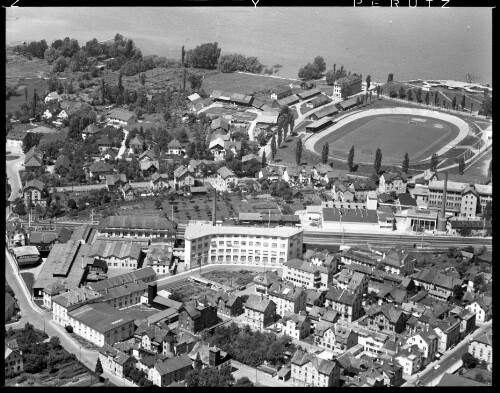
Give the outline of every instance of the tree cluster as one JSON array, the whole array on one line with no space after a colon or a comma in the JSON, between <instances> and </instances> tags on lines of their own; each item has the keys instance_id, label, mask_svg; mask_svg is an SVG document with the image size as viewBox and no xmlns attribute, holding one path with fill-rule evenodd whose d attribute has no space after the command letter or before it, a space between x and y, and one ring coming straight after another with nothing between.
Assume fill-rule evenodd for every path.
<instances>
[{"instance_id":1,"label":"tree cluster","mask_svg":"<svg viewBox=\"0 0 500 393\"><path fill-rule=\"evenodd\" d=\"M227 352L231 357L242 363L255 367L261 365L265 360L272 364L281 365L286 364L285 355L286 351L295 352L295 347L291 342L291 338L285 335L278 338L274 333L256 331L252 331L249 327L241 328L232 322L232 325L217 327L212 334L205 339L211 346L215 345L223 351Z\"/></svg>"},{"instance_id":2,"label":"tree cluster","mask_svg":"<svg viewBox=\"0 0 500 393\"><path fill-rule=\"evenodd\" d=\"M48 47L47 42L43 39L40 41L33 41L28 44L18 45L14 47L14 52L19 53L28 58L35 57L42 59L44 58L44 54Z\"/></svg>"},{"instance_id":3,"label":"tree cluster","mask_svg":"<svg viewBox=\"0 0 500 393\"><path fill-rule=\"evenodd\" d=\"M240 71L254 73L259 73L263 71L264 65L260 63L257 57L246 57L240 54L228 54L220 56L218 67L220 71L224 73L228 73L236 71Z\"/></svg>"},{"instance_id":4,"label":"tree cluster","mask_svg":"<svg viewBox=\"0 0 500 393\"><path fill-rule=\"evenodd\" d=\"M214 367L207 367L203 368L197 365L195 361L195 368L187 373L186 377L186 381L187 387L231 387L235 380L232 374L231 369L227 364L222 366L220 370Z\"/></svg>"},{"instance_id":5,"label":"tree cluster","mask_svg":"<svg viewBox=\"0 0 500 393\"><path fill-rule=\"evenodd\" d=\"M212 43L205 43L198 46L194 49L187 51L185 59L188 66L195 68L212 69L216 69L219 59L221 50L218 46L218 42Z\"/></svg>"},{"instance_id":6,"label":"tree cluster","mask_svg":"<svg viewBox=\"0 0 500 393\"><path fill-rule=\"evenodd\" d=\"M313 63L309 63L305 66L299 69L298 77L307 81L307 80L318 79L322 77L323 73L326 69L326 64L324 60L321 56L317 56L314 60Z\"/></svg>"}]
</instances>

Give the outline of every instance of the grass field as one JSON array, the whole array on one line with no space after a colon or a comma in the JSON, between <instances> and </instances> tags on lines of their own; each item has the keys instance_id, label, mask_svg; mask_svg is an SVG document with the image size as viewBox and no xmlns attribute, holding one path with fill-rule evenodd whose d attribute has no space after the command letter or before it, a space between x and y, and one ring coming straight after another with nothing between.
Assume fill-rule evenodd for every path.
<instances>
[{"instance_id":1,"label":"grass field","mask_svg":"<svg viewBox=\"0 0 500 393\"><path fill-rule=\"evenodd\" d=\"M435 119L405 115L381 115L367 117L352 121L334 132L320 139L314 146L315 152L320 152L325 142L330 143L330 155L345 160L352 145L355 149L355 162L370 163L374 161L376 148L380 146L384 163L394 163L399 164L407 151L411 161L415 162L427 157L444 146L458 134L458 128L448 123ZM413 123L409 124L410 119L417 119Z\"/></svg>"},{"instance_id":2,"label":"grass field","mask_svg":"<svg viewBox=\"0 0 500 393\"><path fill-rule=\"evenodd\" d=\"M201 275L203 277L210 280L215 281L223 285L234 287L242 285L247 285L252 282L254 278L259 272L246 270L243 269L238 271L230 270L212 271Z\"/></svg>"},{"instance_id":3,"label":"grass field","mask_svg":"<svg viewBox=\"0 0 500 393\"><path fill-rule=\"evenodd\" d=\"M6 101L6 113L10 112L14 112L20 109L21 105L26 102L24 92L22 86L26 86L28 90L28 100L32 100L34 90L36 89L38 95L43 95L48 87L48 84L46 80L37 78L31 79L19 79L20 86L20 90L21 94L14 96L10 97L10 99Z\"/></svg>"},{"instance_id":4,"label":"grass field","mask_svg":"<svg viewBox=\"0 0 500 393\"><path fill-rule=\"evenodd\" d=\"M203 88L209 95L214 90L220 90L230 92L236 92L244 94L253 94L264 90L268 90L276 86L296 82L285 79L274 78L256 75L251 75L235 73L220 73L208 76L203 79Z\"/></svg>"}]
</instances>

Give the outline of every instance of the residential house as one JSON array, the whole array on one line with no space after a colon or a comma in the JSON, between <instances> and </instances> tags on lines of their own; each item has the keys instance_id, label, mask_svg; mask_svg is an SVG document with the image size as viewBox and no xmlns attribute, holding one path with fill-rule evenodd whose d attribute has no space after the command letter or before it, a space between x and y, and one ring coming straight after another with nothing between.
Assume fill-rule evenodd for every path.
<instances>
[{"instance_id":1,"label":"residential house","mask_svg":"<svg viewBox=\"0 0 500 393\"><path fill-rule=\"evenodd\" d=\"M122 174L114 173L115 174L107 175L105 176L106 184L108 191L114 191L119 189L129 182L127 180L126 174Z\"/></svg>"},{"instance_id":2,"label":"residential house","mask_svg":"<svg viewBox=\"0 0 500 393\"><path fill-rule=\"evenodd\" d=\"M157 161L157 157L153 150L146 150L139 155L138 159L139 163L149 161Z\"/></svg>"},{"instance_id":3,"label":"residential house","mask_svg":"<svg viewBox=\"0 0 500 393\"><path fill-rule=\"evenodd\" d=\"M377 189L377 185L371 179L367 179L362 181L361 180L357 180L351 183L350 187L354 193L354 197L357 202L366 202L369 191L374 191Z\"/></svg>"},{"instance_id":4,"label":"residential house","mask_svg":"<svg viewBox=\"0 0 500 393\"><path fill-rule=\"evenodd\" d=\"M129 148L133 150L134 152L137 151L143 151L144 141L144 139L139 135L137 135L129 141Z\"/></svg>"},{"instance_id":5,"label":"residential house","mask_svg":"<svg viewBox=\"0 0 500 393\"><path fill-rule=\"evenodd\" d=\"M425 288L429 293L430 296L436 299L446 301L453 296L456 290L463 284L464 280L440 273L437 269L423 268L417 273L415 273L410 276L414 281L416 286Z\"/></svg>"},{"instance_id":6,"label":"residential house","mask_svg":"<svg viewBox=\"0 0 500 393\"><path fill-rule=\"evenodd\" d=\"M116 128L130 124L137 123L137 119L136 115L132 112L119 108L115 108L109 113L108 118L108 124L113 126Z\"/></svg>"},{"instance_id":7,"label":"residential house","mask_svg":"<svg viewBox=\"0 0 500 393\"><path fill-rule=\"evenodd\" d=\"M105 135L97 139L96 143L98 146L100 153L102 153L112 147L112 143L108 136L106 135Z\"/></svg>"},{"instance_id":8,"label":"residential house","mask_svg":"<svg viewBox=\"0 0 500 393\"><path fill-rule=\"evenodd\" d=\"M300 340L307 337L310 332L310 321L305 311L302 311L297 314L289 311L286 311L283 316L276 324L276 329L278 334L285 334L297 340Z\"/></svg>"},{"instance_id":9,"label":"residential house","mask_svg":"<svg viewBox=\"0 0 500 393\"><path fill-rule=\"evenodd\" d=\"M101 129L95 124L89 124L82 132L82 138L85 139L89 137L93 137L93 138L97 139L101 137L102 133Z\"/></svg>"},{"instance_id":10,"label":"residential house","mask_svg":"<svg viewBox=\"0 0 500 393\"><path fill-rule=\"evenodd\" d=\"M423 352L419 349L417 345L413 345L405 349L401 349L394 357L399 363L403 368L403 374L407 376L413 375L417 373L421 370L423 362Z\"/></svg>"},{"instance_id":11,"label":"residential house","mask_svg":"<svg viewBox=\"0 0 500 393\"><path fill-rule=\"evenodd\" d=\"M411 346L416 345L422 352L422 364L424 367L435 359L435 356L438 351L438 337L436 333L431 329L430 331L428 326L425 330L421 331L412 335L407 341L407 345Z\"/></svg>"},{"instance_id":12,"label":"residential house","mask_svg":"<svg viewBox=\"0 0 500 393\"><path fill-rule=\"evenodd\" d=\"M387 252L384 256L381 261L384 270L389 273L406 276L411 275L414 271L414 264L415 260L409 257L409 253L401 249L394 249Z\"/></svg>"},{"instance_id":13,"label":"residential house","mask_svg":"<svg viewBox=\"0 0 500 393\"><path fill-rule=\"evenodd\" d=\"M52 101L59 102L63 101L59 94L55 91L48 93L47 95L44 100L44 101L46 104Z\"/></svg>"},{"instance_id":14,"label":"residential house","mask_svg":"<svg viewBox=\"0 0 500 393\"><path fill-rule=\"evenodd\" d=\"M337 289L332 287L327 291L325 305L331 307L340 314L340 319L348 323L350 323L360 318L364 312L361 304L362 300L362 296L360 293L351 291L346 289Z\"/></svg>"},{"instance_id":15,"label":"residential house","mask_svg":"<svg viewBox=\"0 0 500 393\"><path fill-rule=\"evenodd\" d=\"M69 170L71 166L71 161L66 155L62 154L60 155L59 155L54 165L54 171L57 173L62 170L69 171Z\"/></svg>"},{"instance_id":16,"label":"residential house","mask_svg":"<svg viewBox=\"0 0 500 393\"><path fill-rule=\"evenodd\" d=\"M147 178L151 176L154 173L159 171L159 162L157 161L142 161L140 164L140 169L144 177Z\"/></svg>"},{"instance_id":17,"label":"residential house","mask_svg":"<svg viewBox=\"0 0 500 393\"><path fill-rule=\"evenodd\" d=\"M485 361L487 364L488 370L492 371L492 354L493 350L492 335L492 328L490 327L482 334L470 340L469 341L468 352L472 355L477 359L481 361Z\"/></svg>"},{"instance_id":18,"label":"residential house","mask_svg":"<svg viewBox=\"0 0 500 393\"><path fill-rule=\"evenodd\" d=\"M174 382L182 381L185 380L187 373L192 370L192 362L187 354L182 354L181 356L166 359L162 361L157 361L149 371L148 376L155 386L164 387L168 386Z\"/></svg>"},{"instance_id":19,"label":"residential house","mask_svg":"<svg viewBox=\"0 0 500 393\"><path fill-rule=\"evenodd\" d=\"M407 192L407 176L402 172L395 173L391 172L386 172L380 176L379 181L378 193L388 193L394 190L398 194L403 193L403 194Z\"/></svg>"},{"instance_id":20,"label":"residential house","mask_svg":"<svg viewBox=\"0 0 500 393\"><path fill-rule=\"evenodd\" d=\"M428 325L433 328L439 339L438 346L438 352L443 355L450 347L456 345L460 340L460 320L455 319L452 315L450 317L444 320L441 320L430 318L428 323L424 323L424 327ZM419 321L425 321L425 316L421 316Z\"/></svg>"},{"instance_id":21,"label":"residential house","mask_svg":"<svg viewBox=\"0 0 500 393\"><path fill-rule=\"evenodd\" d=\"M118 155L117 149L113 148L108 148L102 152L100 156L101 160L115 160Z\"/></svg>"},{"instance_id":22,"label":"residential house","mask_svg":"<svg viewBox=\"0 0 500 393\"><path fill-rule=\"evenodd\" d=\"M179 310L179 326L180 330L184 330L194 334L199 332L216 324L218 320L217 317L217 305L212 304L206 297L205 299L192 301L184 304Z\"/></svg>"},{"instance_id":23,"label":"residential house","mask_svg":"<svg viewBox=\"0 0 500 393\"><path fill-rule=\"evenodd\" d=\"M250 325L251 328L255 328L261 331L270 325L274 324L276 316L276 304L271 300L267 298L262 294L258 295L251 294L244 305L245 315L244 323Z\"/></svg>"},{"instance_id":24,"label":"residential house","mask_svg":"<svg viewBox=\"0 0 500 393\"><path fill-rule=\"evenodd\" d=\"M47 196L44 190L45 186L40 180L34 179L27 182L23 189L23 197L25 204L29 209L31 202L34 206L39 205L45 208L47 200Z\"/></svg>"},{"instance_id":25,"label":"residential house","mask_svg":"<svg viewBox=\"0 0 500 393\"><path fill-rule=\"evenodd\" d=\"M474 300L469 304L465 306L466 309L476 314L476 320L479 322L484 323L492 319L492 298L483 294L476 296Z\"/></svg>"},{"instance_id":26,"label":"residential house","mask_svg":"<svg viewBox=\"0 0 500 393\"><path fill-rule=\"evenodd\" d=\"M287 310L288 311L296 314L306 309L306 301L307 295L304 289L289 282L285 283L280 281L271 285L267 292L267 297L275 303L276 307L276 315L283 316Z\"/></svg>"},{"instance_id":27,"label":"residential house","mask_svg":"<svg viewBox=\"0 0 500 393\"><path fill-rule=\"evenodd\" d=\"M357 333L352 329L347 326L338 323L334 324L326 321L320 321L316 327L315 334L315 344L332 351L342 353L348 350L357 344Z\"/></svg>"},{"instance_id":28,"label":"residential house","mask_svg":"<svg viewBox=\"0 0 500 393\"><path fill-rule=\"evenodd\" d=\"M5 323L9 320L16 314L16 310L19 308L17 300L9 293L5 292Z\"/></svg>"},{"instance_id":29,"label":"residential house","mask_svg":"<svg viewBox=\"0 0 500 393\"><path fill-rule=\"evenodd\" d=\"M215 119L211 122L211 126L212 134L218 132L222 131L224 135L225 134L229 131L230 127L228 119L227 121L224 117L217 117L219 118Z\"/></svg>"},{"instance_id":30,"label":"residential house","mask_svg":"<svg viewBox=\"0 0 500 393\"><path fill-rule=\"evenodd\" d=\"M368 286L369 280L368 276L360 272L355 272L351 270L347 269L343 269L340 273L336 279L338 283L338 288L345 289L359 293L363 295L368 293Z\"/></svg>"},{"instance_id":31,"label":"residential house","mask_svg":"<svg viewBox=\"0 0 500 393\"><path fill-rule=\"evenodd\" d=\"M276 282L280 280L280 278L276 272L272 271L266 271L266 272L259 274L254 277L253 281L255 288L255 292L258 294L267 294L270 287Z\"/></svg>"},{"instance_id":32,"label":"residential house","mask_svg":"<svg viewBox=\"0 0 500 393\"><path fill-rule=\"evenodd\" d=\"M233 184L237 185L238 183L238 179L236 175L229 169L227 167L223 166L217 170L217 185L219 189L223 191L227 190L231 188L231 184Z\"/></svg>"},{"instance_id":33,"label":"residential house","mask_svg":"<svg viewBox=\"0 0 500 393\"><path fill-rule=\"evenodd\" d=\"M160 174L156 172L151 175L150 180L150 186L153 191L156 191L167 188L166 189L170 188L168 174Z\"/></svg>"},{"instance_id":34,"label":"residential house","mask_svg":"<svg viewBox=\"0 0 500 393\"><path fill-rule=\"evenodd\" d=\"M222 315L233 318L243 313L243 302L240 296L232 294L228 294L222 290L217 292L214 296L214 300L217 302L218 306L217 312Z\"/></svg>"},{"instance_id":35,"label":"residential house","mask_svg":"<svg viewBox=\"0 0 500 393\"><path fill-rule=\"evenodd\" d=\"M329 284L332 282L333 272L332 268L305 261L298 259L292 259L283 264L283 280L292 282L297 285L305 286L307 288L328 289Z\"/></svg>"},{"instance_id":36,"label":"residential house","mask_svg":"<svg viewBox=\"0 0 500 393\"><path fill-rule=\"evenodd\" d=\"M295 353L291 361L291 369L292 381L294 385L308 387L338 387L340 380L340 367L336 361L322 358L318 356L299 349Z\"/></svg>"},{"instance_id":37,"label":"residential house","mask_svg":"<svg viewBox=\"0 0 500 393\"><path fill-rule=\"evenodd\" d=\"M117 376L121 378L125 378L124 370L129 364L133 365L137 362L135 358L121 351L106 343L98 349L99 353L99 358L102 366L104 370L108 371L112 374Z\"/></svg>"},{"instance_id":38,"label":"residential house","mask_svg":"<svg viewBox=\"0 0 500 393\"><path fill-rule=\"evenodd\" d=\"M7 244L9 248L23 246L27 245L27 232L20 224L8 225L11 224L7 222Z\"/></svg>"},{"instance_id":39,"label":"residential house","mask_svg":"<svg viewBox=\"0 0 500 393\"><path fill-rule=\"evenodd\" d=\"M24 167L27 168L33 169L40 168L43 164L43 152L40 150L35 146L34 146L25 154L24 163Z\"/></svg>"},{"instance_id":40,"label":"residential house","mask_svg":"<svg viewBox=\"0 0 500 393\"><path fill-rule=\"evenodd\" d=\"M5 345L4 358L5 372L4 376L8 376L15 373L21 373L24 369L24 360L22 355L16 350L11 348L6 344Z\"/></svg>"},{"instance_id":41,"label":"residential house","mask_svg":"<svg viewBox=\"0 0 500 393\"><path fill-rule=\"evenodd\" d=\"M88 171L90 178L91 178L98 181L102 181L105 180L107 175L111 175L115 172L114 171L113 167L109 164L103 161L97 161L93 163L88 167Z\"/></svg>"},{"instance_id":42,"label":"residential house","mask_svg":"<svg viewBox=\"0 0 500 393\"><path fill-rule=\"evenodd\" d=\"M172 155L180 156L185 154L185 150L177 139L174 139L168 143L167 148L167 154Z\"/></svg>"},{"instance_id":43,"label":"residential house","mask_svg":"<svg viewBox=\"0 0 500 393\"><path fill-rule=\"evenodd\" d=\"M194 183L195 179L192 172L186 167L182 165L178 167L177 167L174 172L174 188L177 190L185 186L194 186Z\"/></svg>"},{"instance_id":44,"label":"residential house","mask_svg":"<svg viewBox=\"0 0 500 393\"><path fill-rule=\"evenodd\" d=\"M405 316L402 310L389 305L385 305L381 306L377 305L373 305L370 309L367 310L367 316L365 320L368 327L377 331L385 331L393 333L402 333L405 328Z\"/></svg>"}]
</instances>

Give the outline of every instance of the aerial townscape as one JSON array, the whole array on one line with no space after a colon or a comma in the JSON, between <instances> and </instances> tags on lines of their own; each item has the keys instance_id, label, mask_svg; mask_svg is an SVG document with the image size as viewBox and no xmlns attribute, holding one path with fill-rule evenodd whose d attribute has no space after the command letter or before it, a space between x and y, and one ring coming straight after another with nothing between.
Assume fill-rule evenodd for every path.
<instances>
[{"instance_id":1,"label":"aerial townscape","mask_svg":"<svg viewBox=\"0 0 500 393\"><path fill-rule=\"evenodd\" d=\"M133 31L93 39L93 20L73 39L71 29L53 40L41 28L31 40L15 27L38 13L36 8L8 12L6 58L5 384L9 387L110 386L135 387L373 387L492 386L492 92L490 76L464 72L462 79L398 77L398 62L383 71L355 55L329 53L301 57L292 78L285 64L265 65L245 47L245 56L236 52L218 19L205 40L182 40L164 57L140 49ZM344 51L356 51L353 41Z\"/></svg>"}]
</instances>

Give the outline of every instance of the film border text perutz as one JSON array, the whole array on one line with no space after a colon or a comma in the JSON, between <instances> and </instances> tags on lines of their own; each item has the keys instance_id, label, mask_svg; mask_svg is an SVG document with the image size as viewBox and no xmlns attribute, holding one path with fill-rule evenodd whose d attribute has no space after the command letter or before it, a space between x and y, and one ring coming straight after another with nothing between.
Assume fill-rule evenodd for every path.
<instances>
[{"instance_id":1,"label":"film border text perutz","mask_svg":"<svg viewBox=\"0 0 500 393\"><path fill-rule=\"evenodd\" d=\"M450 8L448 4L452 1L450 0L353 0L354 7L395 7L400 8L404 7L415 8L432 8L430 7Z\"/></svg>"}]
</instances>

